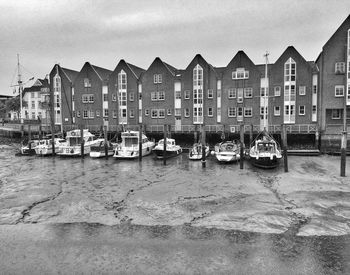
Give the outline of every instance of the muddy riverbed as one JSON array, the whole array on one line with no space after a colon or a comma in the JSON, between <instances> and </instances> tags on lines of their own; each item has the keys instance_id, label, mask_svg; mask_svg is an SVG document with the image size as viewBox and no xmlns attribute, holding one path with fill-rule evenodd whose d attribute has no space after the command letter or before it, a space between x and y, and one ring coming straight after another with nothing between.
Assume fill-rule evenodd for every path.
<instances>
[{"instance_id":1,"label":"muddy riverbed","mask_svg":"<svg viewBox=\"0 0 350 275\"><path fill-rule=\"evenodd\" d=\"M0 148L0 226L2 247L1 252L2 265L9 272L19 273L27 267L44 273L79 272L94 273L93 268L100 273L126 272L135 273L197 273L210 274L238 270L237 274L248 273L287 274L297 270L299 274L322 273L347 273L350 251L349 244L350 222L350 180L339 176L340 159L336 156L289 157L289 172L284 174L283 167L272 170L257 170L246 161L242 171L237 164L219 165L213 158L208 159L206 168L202 168L200 162L190 162L185 154L167 161L167 165L150 157L145 157L141 162L84 158L20 157L15 156L15 144L2 144ZM99 265L94 267L90 258L95 257ZM113 264L109 259L115 256L119 265ZM349 159L347 165L347 174L350 174ZM40 261L41 257L46 257L46 263ZM10 252L4 247L13 247Z\"/></svg>"}]
</instances>

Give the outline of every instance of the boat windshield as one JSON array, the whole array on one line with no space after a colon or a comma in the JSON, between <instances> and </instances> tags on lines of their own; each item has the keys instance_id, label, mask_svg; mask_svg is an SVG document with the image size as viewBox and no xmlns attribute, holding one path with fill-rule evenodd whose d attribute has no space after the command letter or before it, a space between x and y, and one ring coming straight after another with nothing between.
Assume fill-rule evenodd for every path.
<instances>
[{"instance_id":1,"label":"boat windshield","mask_svg":"<svg viewBox=\"0 0 350 275\"><path fill-rule=\"evenodd\" d=\"M221 149L223 151L234 151L236 149L236 145L234 144L231 143L227 144L222 144Z\"/></svg>"},{"instance_id":2,"label":"boat windshield","mask_svg":"<svg viewBox=\"0 0 350 275\"><path fill-rule=\"evenodd\" d=\"M74 146L82 144L81 143L81 138L79 137L69 137L69 142L70 146Z\"/></svg>"},{"instance_id":3,"label":"boat windshield","mask_svg":"<svg viewBox=\"0 0 350 275\"><path fill-rule=\"evenodd\" d=\"M273 143L259 143L258 146L258 150L261 152L269 152L274 153L275 151L275 144Z\"/></svg>"},{"instance_id":4,"label":"boat windshield","mask_svg":"<svg viewBox=\"0 0 350 275\"><path fill-rule=\"evenodd\" d=\"M136 137L129 136L131 137L125 137L125 141L124 139L125 145L127 147L131 147L138 144L138 138Z\"/></svg>"}]
</instances>

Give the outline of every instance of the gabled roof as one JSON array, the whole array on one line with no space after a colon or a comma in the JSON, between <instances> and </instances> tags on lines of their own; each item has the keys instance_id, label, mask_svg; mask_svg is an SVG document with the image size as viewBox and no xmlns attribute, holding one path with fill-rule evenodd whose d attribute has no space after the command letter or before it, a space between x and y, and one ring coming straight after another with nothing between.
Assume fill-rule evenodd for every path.
<instances>
[{"instance_id":1,"label":"gabled roof","mask_svg":"<svg viewBox=\"0 0 350 275\"><path fill-rule=\"evenodd\" d=\"M196 56L194 57L186 68L187 71L191 65L194 61L197 61L199 63L200 61L205 63L209 68L212 72L213 71L216 76L217 76L217 73L214 67L205 60L201 55L202 54L196 54Z\"/></svg>"},{"instance_id":2,"label":"gabled roof","mask_svg":"<svg viewBox=\"0 0 350 275\"><path fill-rule=\"evenodd\" d=\"M136 78L140 78L140 77L143 72L145 72L145 69L141 68L129 63L125 62L130 69L136 77Z\"/></svg>"},{"instance_id":3,"label":"gabled roof","mask_svg":"<svg viewBox=\"0 0 350 275\"><path fill-rule=\"evenodd\" d=\"M347 23L350 25L350 14L349 15L338 28L328 40L324 45L323 48L330 42L337 33L341 30L343 26ZM348 20L349 22L347 22Z\"/></svg>"},{"instance_id":4,"label":"gabled roof","mask_svg":"<svg viewBox=\"0 0 350 275\"><path fill-rule=\"evenodd\" d=\"M288 46L286 49L280 56L276 61L275 64L283 61L282 60L282 59L284 55L288 52L293 52L300 57L302 61L306 64L310 66L310 65L305 59L294 47L295 46ZM284 61L283 62L284 64Z\"/></svg>"},{"instance_id":5,"label":"gabled roof","mask_svg":"<svg viewBox=\"0 0 350 275\"><path fill-rule=\"evenodd\" d=\"M245 59L249 61L247 62L250 62L252 66L255 66L254 62L253 62L243 50L239 50L235 55L230 61L226 67L227 68L229 68L232 63L240 63L242 59Z\"/></svg>"},{"instance_id":6,"label":"gabled roof","mask_svg":"<svg viewBox=\"0 0 350 275\"><path fill-rule=\"evenodd\" d=\"M152 67L154 63L159 62L174 76L175 76L177 70L176 68L172 66L167 63L164 62L158 57L157 56L147 70L151 67Z\"/></svg>"},{"instance_id":7,"label":"gabled roof","mask_svg":"<svg viewBox=\"0 0 350 275\"><path fill-rule=\"evenodd\" d=\"M41 90L41 88L49 88L49 84L48 79L44 78L45 79L37 79L32 86L24 88L22 96L23 95L27 92L37 92Z\"/></svg>"},{"instance_id":8,"label":"gabled roof","mask_svg":"<svg viewBox=\"0 0 350 275\"><path fill-rule=\"evenodd\" d=\"M310 66L312 68L312 72L315 73L319 72L319 69L317 65L314 61L307 61L307 62Z\"/></svg>"},{"instance_id":9,"label":"gabled roof","mask_svg":"<svg viewBox=\"0 0 350 275\"><path fill-rule=\"evenodd\" d=\"M63 68L61 67L62 70L65 74L70 82L74 82L75 79L79 73L78 71L73 70L65 68Z\"/></svg>"},{"instance_id":10,"label":"gabled roof","mask_svg":"<svg viewBox=\"0 0 350 275\"><path fill-rule=\"evenodd\" d=\"M109 75L113 72L109 70L104 68L93 65L92 65L88 62L87 62L95 71L99 77L102 81L108 80L109 76Z\"/></svg>"}]
</instances>

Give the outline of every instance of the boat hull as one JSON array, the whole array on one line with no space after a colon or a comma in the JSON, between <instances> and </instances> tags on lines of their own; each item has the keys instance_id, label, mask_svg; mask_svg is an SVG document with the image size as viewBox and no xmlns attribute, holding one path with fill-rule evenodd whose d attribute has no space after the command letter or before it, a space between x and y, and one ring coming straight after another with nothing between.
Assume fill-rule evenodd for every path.
<instances>
[{"instance_id":1,"label":"boat hull","mask_svg":"<svg viewBox=\"0 0 350 275\"><path fill-rule=\"evenodd\" d=\"M57 155L67 157L81 156L81 147L79 146L63 146L65 147L60 147L57 153ZM84 155L88 155L90 153L91 149L91 147L89 146L84 146Z\"/></svg>"},{"instance_id":2,"label":"boat hull","mask_svg":"<svg viewBox=\"0 0 350 275\"><path fill-rule=\"evenodd\" d=\"M112 156L115 157L117 159L135 159L139 157L139 151L137 148L136 150L130 149L124 148L126 149L117 149L115 150L115 154ZM142 157L146 156L150 154L151 154L154 144L153 145L147 146L142 148Z\"/></svg>"},{"instance_id":3,"label":"boat hull","mask_svg":"<svg viewBox=\"0 0 350 275\"><path fill-rule=\"evenodd\" d=\"M166 150L165 158L167 159L173 157L180 155L182 152L182 148L179 148L175 150ZM155 155L157 159L164 159L164 150L158 149L153 149L152 151Z\"/></svg>"},{"instance_id":4,"label":"boat hull","mask_svg":"<svg viewBox=\"0 0 350 275\"><path fill-rule=\"evenodd\" d=\"M106 156L106 155L104 150L100 150L102 151L90 151L89 156L92 158L101 158ZM114 153L114 151L112 150L108 150L107 152L108 156L112 156Z\"/></svg>"},{"instance_id":5,"label":"boat hull","mask_svg":"<svg viewBox=\"0 0 350 275\"><path fill-rule=\"evenodd\" d=\"M215 156L218 162L223 163L230 163L235 162L240 160L240 155L238 154L221 153L216 153Z\"/></svg>"},{"instance_id":6,"label":"boat hull","mask_svg":"<svg viewBox=\"0 0 350 275\"><path fill-rule=\"evenodd\" d=\"M201 151L200 153L193 153L192 149L189 154L189 159L192 160L200 160L202 159L202 155ZM208 157L210 153L209 147L207 147L205 153L206 157Z\"/></svg>"},{"instance_id":7,"label":"boat hull","mask_svg":"<svg viewBox=\"0 0 350 275\"><path fill-rule=\"evenodd\" d=\"M280 158L277 158L275 155L272 159L269 157L262 157L256 158L258 157L250 157L250 161L252 165L259 168L270 169L278 167L280 163Z\"/></svg>"},{"instance_id":8,"label":"boat hull","mask_svg":"<svg viewBox=\"0 0 350 275\"><path fill-rule=\"evenodd\" d=\"M52 146L51 148L49 147L39 147L35 148L35 151L36 155L43 156L48 155L52 155Z\"/></svg>"}]
</instances>

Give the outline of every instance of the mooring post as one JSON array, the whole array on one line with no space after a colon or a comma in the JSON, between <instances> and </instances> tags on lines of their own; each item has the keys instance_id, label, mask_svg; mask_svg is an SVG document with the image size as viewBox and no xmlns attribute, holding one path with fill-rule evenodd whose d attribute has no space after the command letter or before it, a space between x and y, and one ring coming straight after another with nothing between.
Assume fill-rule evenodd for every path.
<instances>
[{"instance_id":1,"label":"mooring post","mask_svg":"<svg viewBox=\"0 0 350 275\"><path fill-rule=\"evenodd\" d=\"M244 167L244 124L240 124L240 169L243 169Z\"/></svg>"},{"instance_id":2,"label":"mooring post","mask_svg":"<svg viewBox=\"0 0 350 275\"><path fill-rule=\"evenodd\" d=\"M43 139L42 138L42 126L40 122L39 129L39 140Z\"/></svg>"},{"instance_id":3,"label":"mooring post","mask_svg":"<svg viewBox=\"0 0 350 275\"><path fill-rule=\"evenodd\" d=\"M163 164L166 165L166 153L167 137L167 126L165 123L164 127L163 140L164 141L163 148Z\"/></svg>"},{"instance_id":4,"label":"mooring post","mask_svg":"<svg viewBox=\"0 0 350 275\"><path fill-rule=\"evenodd\" d=\"M139 142L138 146L139 156L139 161L142 161L142 125L140 122L139 127Z\"/></svg>"},{"instance_id":5,"label":"mooring post","mask_svg":"<svg viewBox=\"0 0 350 275\"><path fill-rule=\"evenodd\" d=\"M284 124L283 123L281 128L282 130L282 147L284 163L284 172L288 172L288 154L287 147L288 149L287 132L286 125Z\"/></svg>"},{"instance_id":6,"label":"mooring post","mask_svg":"<svg viewBox=\"0 0 350 275\"><path fill-rule=\"evenodd\" d=\"M83 130L83 126L81 123L80 128L81 144L81 157L83 160L84 156L84 139Z\"/></svg>"},{"instance_id":7,"label":"mooring post","mask_svg":"<svg viewBox=\"0 0 350 275\"><path fill-rule=\"evenodd\" d=\"M108 159L108 145L107 141L108 143L107 132L107 126L104 126L104 144L105 158Z\"/></svg>"},{"instance_id":8,"label":"mooring post","mask_svg":"<svg viewBox=\"0 0 350 275\"><path fill-rule=\"evenodd\" d=\"M202 127L201 131L202 133L201 135L202 139L201 137L202 149L202 158L201 163L202 161L202 166L203 168L206 167L206 134L204 125L200 126Z\"/></svg>"},{"instance_id":9,"label":"mooring post","mask_svg":"<svg viewBox=\"0 0 350 275\"><path fill-rule=\"evenodd\" d=\"M341 177L345 177L346 175L346 158L347 140L347 132L345 131L342 132L341 147L341 168L340 175Z\"/></svg>"},{"instance_id":10,"label":"mooring post","mask_svg":"<svg viewBox=\"0 0 350 275\"><path fill-rule=\"evenodd\" d=\"M24 135L24 126L22 123L20 126L21 132L21 137L23 141Z\"/></svg>"},{"instance_id":11,"label":"mooring post","mask_svg":"<svg viewBox=\"0 0 350 275\"><path fill-rule=\"evenodd\" d=\"M28 142L29 152L31 149L31 126L32 125L28 124Z\"/></svg>"}]
</instances>

